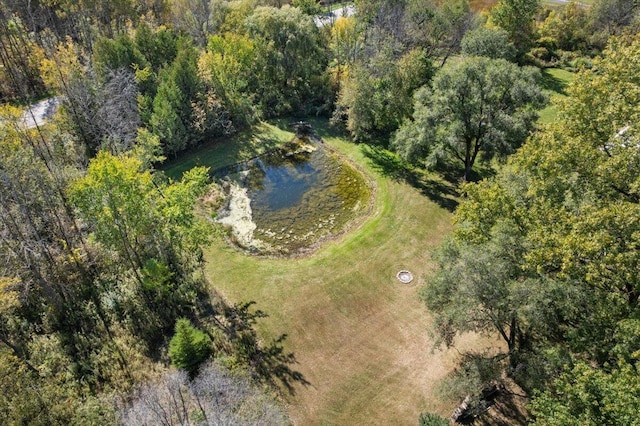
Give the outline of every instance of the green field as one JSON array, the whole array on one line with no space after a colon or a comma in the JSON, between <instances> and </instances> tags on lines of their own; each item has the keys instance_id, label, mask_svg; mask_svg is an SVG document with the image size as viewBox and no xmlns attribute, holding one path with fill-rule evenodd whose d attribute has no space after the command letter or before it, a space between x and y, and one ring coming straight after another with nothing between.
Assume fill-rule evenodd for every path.
<instances>
[{"instance_id":1,"label":"green field","mask_svg":"<svg viewBox=\"0 0 640 426\"><path fill-rule=\"evenodd\" d=\"M553 122L557 115L557 108L554 103L554 98L566 96L565 91L567 85L575 79L575 74L560 68L550 68L542 71L542 86L545 93L550 97L550 104L540 112L539 122L543 124L548 124Z\"/></svg>"},{"instance_id":2,"label":"green field","mask_svg":"<svg viewBox=\"0 0 640 426\"><path fill-rule=\"evenodd\" d=\"M270 315L259 323L258 332L267 341L287 332L286 349L294 352L298 363L293 367L304 375L311 385L297 387L295 394L286 398L290 414L295 424L415 424L420 411L429 410L448 416L458 401L443 401L433 394L435 385L453 366L457 351L431 351L432 344L428 332L430 317L416 293L432 269L431 252L451 230L451 212L430 199L442 201L433 190L445 186L441 182L425 180L419 189L392 177L389 157L377 155L377 164L372 164L372 153L333 134L323 120L313 120L312 124L324 141L364 170L375 182L377 190L372 214L355 225L351 231L336 240L327 243L311 256L295 259L253 257L239 252L217 236L206 251L206 271L212 285L230 302L256 301L256 307ZM256 141L277 139L289 134L275 126L266 124L252 132L253 138L242 137L240 143L246 147L238 150L224 145L233 143L219 141L186 157L183 163L173 163L167 171L174 175L193 164L221 165L224 152L253 153L262 149ZM416 278L410 285L401 284L394 275L401 269L411 270ZM480 341L477 336L467 336L457 349L476 347Z\"/></svg>"},{"instance_id":3,"label":"green field","mask_svg":"<svg viewBox=\"0 0 640 426\"><path fill-rule=\"evenodd\" d=\"M279 127L271 123L261 122L249 129L234 136L232 143L226 138L215 139L181 155L178 159L165 163L161 168L170 178L179 179L184 172L196 166L204 166L209 167L213 170L255 157L275 148L291 140L295 134L285 129L284 125Z\"/></svg>"}]
</instances>

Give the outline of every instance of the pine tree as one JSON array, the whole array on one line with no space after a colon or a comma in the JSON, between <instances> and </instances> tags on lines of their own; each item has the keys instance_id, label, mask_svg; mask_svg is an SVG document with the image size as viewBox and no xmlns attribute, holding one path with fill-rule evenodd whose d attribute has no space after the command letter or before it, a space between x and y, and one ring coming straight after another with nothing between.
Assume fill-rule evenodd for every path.
<instances>
[{"instance_id":1,"label":"pine tree","mask_svg":"<svg viewBox=\"0 0 640 426\"><path fill-rule=\"evenodd\" d=\"M193 326L188 319L182 318L177 321L174 335L170 342L169 349L169 354L172 363L175 367L186 370L192 378L194 377L201 363L207 359L212 351L211 344L211 340L207 334Z\"/></svg>"}]
</instances>

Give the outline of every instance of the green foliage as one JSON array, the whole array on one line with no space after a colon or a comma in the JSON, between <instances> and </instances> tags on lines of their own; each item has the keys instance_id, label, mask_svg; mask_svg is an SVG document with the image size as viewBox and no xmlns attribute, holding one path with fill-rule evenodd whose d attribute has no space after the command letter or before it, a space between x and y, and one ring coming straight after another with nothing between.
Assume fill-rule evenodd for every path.
<instances>
[{"instance_id":1,"label":"green foliage","mask_svg":"<svg viewBox=\"0 0 640 426\"><path fill-rule=\"evenodd\" d=\"M257 113L255 105L256 99L256 90L258 83L258 70L256 66L259 62L257 46L255 42L247 36L231 33L227 33L221 36L217 35L209 38L206 51L201 54L199 61L199 72L206 85L218 96L227 107L235 126L241 128L255 121Z\"/></svg>"},{"instance_id":2,"label":"green foliage","mask_svg":"<svg viewBox=\"0 0 640 426\"><path fill-rule=\"evenodd\" d=\"M593 25L595 29L600 31L606 42L606 36L611 35L617 35L623 32L625 27L631 26L631 33L638 32L632 30L637 29L639 8L637 2L630 0L595 0L589 14Z\"/></svg>"},{"instance_id":3,"label":"green foliage","mask_svg":"<svg viewBox=\"0 0 640 426\"><path fill-rule=\"evenodd\" d=\"M638 217L640 213L638 176L628 173L638 167L638 137L633 124L638 116L637 95L637 76L624 65L636 63L640 57L638 37L634 41L623 42L614 39L602 59L595 61L595 70L585 70L567 89L568 97L560 102L560 121L533 135L494 178L476 185L465 185L467 196L461 203L455 217L457 224L454 239L442 248L438 259L441 269L424 291L426 303L436 314L437 332L445 342L451 342L456 334L463 331L497 331L508 345L509 372L525 390L539 392L531 405L539 424L633 424L637 416L638 376L635 365L640 348L637 336L640 287L636 271L640 262Z\"/></svg>"},{"instance_id":4,"label":"green foliage","mask_svg":"<svg viewBox=\"0 0 640 426\"><path fill-rule=\"evenodd\" d=\"M432 65L424 50L418 48L408 52L396 61L392 57L389 51L381 50L378 56L370 59L370 64L350 67L340 92L334 119L346 118L346 126L355 141L362 142L387 144L390 135L411 112L411 101L414 91L419 87L429 82L433 73Z\"/></svg>"},{"instance_id":5,"label":"green foliage","mask_svg":"<svg viewBox=\"0 0 640 426\"><path fill-rule=\"evenodd\" d=\"M519 59L528 51L531 46L535 36L535 15L540 6L540 0L499 0L495 6L490 10L490 22L508 33L510 41L512 42L516 49Z\"/></svg>"},{"instance_id":6,"label":"green foliage","mask_svg":"<svg viewBox=\"0 0 640 426\"><path fill-rule=\"evenodd\" d=\"M499 28L481 27L480 28L467 32L464 36L461 42L461 53L466 56L483 56L495 59L504 59L510 61L515 60L515 49L513 45L509 40L509 35L506 31Z\"/></svg>"},{"instance_id":7,"label":"green foliage","mask_svg":"<svg viewBox=\"0 0 640 426\"><path fill-rule=\"evenodd\" d=\"M175 333L170 342L169 347L169 356L173 365L178 368L186 370L193 378L196 374L200 365L209 358L212 352L211 340L207 334L193 326L188 319L182 318L176 322L175 329Z\"/></svg>"},{"instance_id":8,"label":"green foliage","mask_svg":"<svg viewBox=\"0 0 640 426\"><path fill-rule=\"evenodd\" d=\"M571 2L562 8L557 10L552 10L546 19L539 25L538 30L539 39L547 39L553 44L551 47L566 51L577 51L585 53L589 51L590 45L591 27L586 9L575 2Z\"/></svg>"},{"instance_id":9,"label":"green foliage","mask_svg":"<svg viewBox=\"0 0 640 426\"><path fill-rule=\"evenodd\" d=\"M435 76L431 87L425 86L416 92L413 119L404 123L394 138L394 144L404 158L412 161L429 156L429 164L434 164L448 155L462 162L465 168L464 179L470 181L472 168L479 154L486 159L511 153L525 140L533 126L537 109L543 105L545 98L538 87L539 71L532 68L521 68L503 59L493 59L478 57L471 57L441 69Z\"/></svg>"},{"instance_id":10,"label":"green foliage","mask_svg":"<svg viewBox=\"0 0 640 426\"><path fill-rule=\"evenodd\" d=\"M555 425L559 424L571 426L586 425L592 426L605 425L639 425L638 413L640 409L640 376L635 366L628 364L622 364L609 371L604 371L580 362L555 380L551 388L536 396L531 403L530 408L535 420L534 424L540 426Z\"/></svg>"},{"instance_id":11,"label":"green foliage","mask_svg":"<svg viewBox=\"0 0 640 426\"><path fill-rule=\"evenodd\" d=\"M183 112L187 115L188 111L185 105L188 105L187 100L171 74L167 71L160 74L160 82L158 86L158 91L153 101L153 112L150 117L150 125L153 133L159 137L165 154L173 158L177 153L186 149L190 135L187 128L188 123L183 120L180 113Z\"/></svg>"},{"instance_id":12,"label":"green foliage","mask_svg":"<svg viewBox=\"0 0 640 426\"><path fill-rule=\"evenodd\" d=\"M144 57L153 72L158 73L162 67L172 63L176 56L178 48L178 40L174 31L163 27L153 29L149 24L142 22L136 29L134 37L134 42L137 49ZM140 66L144 64L137 64Z\"/></svg>"},{"instance_id":13,"label":"green foliage","mask_svg":"<svg viewBox=\"0 0 640 426\"><path fill-rule=\"evenodd\" d=\"M121 34L117 38L113 39L105 37L98 39L94 47L93 56L93 63L95 68L99 74L104 79L108 70L116 70L120 68L125 68L130 69L135 66L139 68L144 68L147 64L147 60L131 38L125 34ZM139 46L143 48L148 46Z\"/></svg>"},{"instance_id":14,"label":"green foliage","mask_svg":"<svg viewBox=\"0 0 640 426\"><path fill-rule=\"evenodd\" d=\"M177 317L192 312L196 305L201 283L193 278L193 270L197 268L200 256L200 247L207 239L207 228L194 217L193 208L196 197L202 194L208 180L206 169L196 168L185 174L181 183L161 183L149 170L143 169L141 160L132 155L114 156L102 151L91 162L84 177L74 182L70 189L70 198L83 220L90 226L95 243L112 253L113 261L117 268L124 269L133 278L118 283L119 291L113 296L132 331L151 346L160 344L163 332L172 327Z\"/></svg>"},{"instance_id":15,"label":"green foliage","mask_svg":"<svg viewBox=\"0 0 640 426\"><path fill-rule=\"evenodd\" d=\"M317 0L292 0L291 5L300 9L304 13L311 16L316 15L322 13L322 7Z\"/></svg>"},{"instance_id":16,"label":"green foliage","mask_svg":"<svg viewBox=\"0 0 640 426\"><path fill-rule=\"evenodd\" d=\"M153 101L153 112L150 117L150 123L152 130L160 139L165 155L173 156L190 146L200 143L203 135L196 127L195 123L194 108L201 85L197 70L197 53L195 49L187 39L179 39L176 58L169 67L162 70L158 77L158 85L157 94Z\"/></svg>"},{"instance_id":17,"label":"green foliage","mask_svg":"<svg viewBox=\"0 0 640 426\"><path fill-rule=\"evenodd\" d=\"M448 420L436 414L426 412L421 414L420 413L419 422L419 426L449 426L450 424Z\"/></svg>"},{"instance_id":18,"label":"green foliage","mask_svg":"<svg viewBox=\"0 0 640 426\"><path fill-rule=\"evenodd\" d=\"M248 35L257 43L258 55L256 98L265 117L271 117L286 114L312 113L314 107L322 106L326 93L326 82L323 77L323 71L326 67L326 59L319 31L311 17L302 13L299 9L285 6L280 9L260 6L256 8L252 15L246 20L246 28Z\"/></svg>"}]
</instances>

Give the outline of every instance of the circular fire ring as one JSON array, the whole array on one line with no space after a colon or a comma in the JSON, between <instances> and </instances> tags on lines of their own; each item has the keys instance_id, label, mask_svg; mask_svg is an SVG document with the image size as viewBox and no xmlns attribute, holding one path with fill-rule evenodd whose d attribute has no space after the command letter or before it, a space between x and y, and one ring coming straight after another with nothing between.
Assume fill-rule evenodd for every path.
<instances>
[{"instance_id":1,"label":"circular fire ring","mask_svg":"<svg viewBox=\"0 0 640 426\"><path fill-rule=\"evenodd\" d=\"M411 272L406 270L402 270L398 272L396 276L398 280L404 284L408 284L413 281L413 276Z\"/></svg>"}]
</instances>

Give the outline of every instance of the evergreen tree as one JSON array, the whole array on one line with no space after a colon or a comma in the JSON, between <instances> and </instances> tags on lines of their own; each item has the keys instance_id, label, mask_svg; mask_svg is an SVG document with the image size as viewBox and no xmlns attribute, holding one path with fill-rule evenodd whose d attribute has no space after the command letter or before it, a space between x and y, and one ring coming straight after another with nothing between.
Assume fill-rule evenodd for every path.
<instances>
[{"instance_id":1,"label":"evergreen tree","mask_svg":"<svg viewBox=\"0 0 640 426\"><path fill-rule=\"evenodd\" d=\"M188 319L182 318L176 322L175 333L170 342L169 347L169 355L172 363L175 367L186 370L193 378L197 372L199 367L210 355L212 351L211 340L207 334L193 326Z\"/></svg>"}]
</instances>

